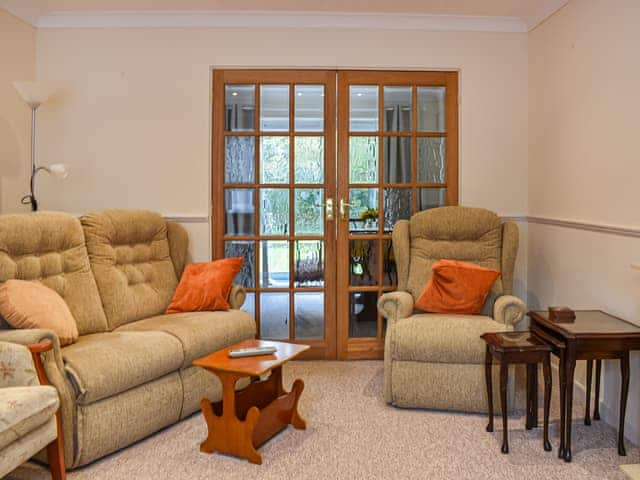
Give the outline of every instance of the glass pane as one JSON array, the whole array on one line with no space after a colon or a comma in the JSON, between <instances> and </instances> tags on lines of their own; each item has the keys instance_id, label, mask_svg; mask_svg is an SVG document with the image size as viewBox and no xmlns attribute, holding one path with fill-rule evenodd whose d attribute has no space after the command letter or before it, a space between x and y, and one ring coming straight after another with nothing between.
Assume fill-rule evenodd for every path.
<instances>
[{"instance_id":1,"label":"glass pane","mask_svg":"<svg viewBox=\"0 0 640 480\"><path fill-rule=\"evenodd\" d=\"M365 285L377 285L378 281L378 268L377 263L378 253L376 240L350 240L350 285L354 286Z\"/></svg>"},{"instance_id":2,"label":"glass pane","mask_svg":"<svg viewBox=\"0 0 640 480\"><path fill-rule=\"evenodd\" d=\"M378 86L359 86L353 85L349 87L350 94L349 103L349 130L353 132L373 132L378 131Z\"/></svg>"},{"instance_id":3,"label":"glass pane","mask_svg":"<svg viewBox=\"0 0 640 480\"><path fill-rule=\"evenodd\" d=\"M384 225L384 229L387 233L392 230L395 223L402 219L408 219L411 217L412 207L412 193L410 189L390 188L385 188L383 195Z\"/></svg>"},{"instance_id":4,"label":"glass pane","mask_svg":"<svg viewBox=\"0 0 640 480\"><path fill-rule=\"evenodd\" d=\"M384 86L384 130L388 132L408 131L412 131L412 87L408 86L406 87Z\"/></svg>"},{"instance_id":5,"label":"glass pane","mask_svg":"<svg viewBox=\"0 0 640 480\"><path fill-rule=\"evenodd\" d=\"M320 338L324 338L324 293L319 292L294 293L295 325L295 337L299 339Z\"/></svg>"},{"instance_id":6,"label":"glass pane","mask_svg":"<svg viewBox=\"0 0 640 480\"><path fill-rule=\"evenodd\" d=\"M225 137L225 183L255 183L255 177L254 170L255 162L255 138L243 136L242 137L234 136Z\"/></svg>"},{"instance_id":7,"label":"glass pane","mask_svg":"<svg viewBox=\"0 0 640 480\"><path fill-rule=\"evenodd\" d=\"M254 226L255 215L254 198L254 191L251 189L225 189L225 199L226 233L229 235L251 235L255 233Z\"/></svg>"},{"instance_id":8,"label":"glass pane","mask_svg":"<svg viewBox=\"0 0 640 480\"><path fill-rule=\"evenodd\" d=\"M384 183L406 183L411 182L412 177L411 144L411 138L405 137L384 137Z\"/></svg>"},{"instance_id":9,"label":"glass pane","mask_svg":"<svg viewBox=\"0 0 640 480\"><path fill-rule=\"evenodd\" d=\"M233 282L248 288L253 288L255 285L255 242L251 241L227 241L225 244L225 258L238 257L243 257L243 264L240 271Z\"/></svg>"},{"instance_id":10,"label":"glass pane","mask_svg":"<svg viewBox=\"0 0 640 480\"><path fill-rule=\"evenodd\" d=\"M418 203L417 207L420 211L447 205L446 194L446 188L422 188L418 190Z\"/></svg>"},{"instance_id":11,"label":"glass pane","mask_svg":"<svg viewBox=\"0 0 640 480\"><path fill-rule=\"evenodd\" d=\"M289 288L289 243L286 241L261 241L259 270L260 274L260 287L265 288Z\"/></svg>"},{"instance_id":12,"label":"glass pane","mask_svg":"<svg viewBox=\"0 0 640 480\"><path fill-rule=\"evenodd\" d=\"M324 85L295 85L295 131L304 132L320 132L324 130Z\"/></svg>"},{"instance_id":13,"label":"glass pane","mask_svg":"<svg viewBox=\"0 0 640 480\"><path fill-rule=\"evenodd\" d=\"M417 93L418 109L418 131L427 132L445 132L445 87L418 87Z\"/></svg>"},{"instance_id":14,"label":"glass pane","mask_svg":"<svg viewBox=\"0 0 640 480\"><path fill-rule=\"evenodd\" d=\"M260 233L263 235L288 235L289 229L289 189L279 188L281 189L260 189L260 203L261 209L260 222L261 226Z\"/></svg>"},{"instance_id":15,"label":"glass pane","mask_svg":"<svg viewBox=\"0 0 640 480\"><path fill-rule=\"evenodd\" d=\"M397 285L397 271L394 254L392 243L391 239L386 239L382 241L383 257L383 285Z\"/></svg>"},{"instance_id":16,"label":"glass pane","mask_svg":"<svg viewBox=\"0 0 640 480\"><path fill-rule=\"evenodd\" d=\"M225 131L254 131L255 106L255 85L225 85Z\"/></svg>"},{"instance_id":17,"label":"glass pane","mask_svg":"<svg viewBox=\"0 0 640 480\"><path fill-rule=\"evenodd\" d=\"M445 183L446 179L445 172L446 146L446 139L435 137L421 137L417 139L417 148L418 152L417 159L417 176L418 182L427 183Z\"/></svg>"},{"instance_id":18,"label":"glass pane","mask_svg":"<svg viewBox=\"0 0 640 480\"><path fill-rule=\"evenodd\" d=\"M350 302L350 309L349 332L350 337L377 337L377 292L353 292L349 294Z\"/></svg>"},{"instance_id":19,"label":"glass pane","mask_svg":"<svg viewBox=\"0 0 640 480\"><path fill-rule=\"evenodd\" d=\"M308 137L295 137L294 149L295 179L295 183L323 183L324 179L324 137Z\"/></svg>"},{"instance_id":20,"label":"glass pane","mask_svg":"<svg viewBox=\"0 0 640 480\"><path fill-rule=\"evenodd\" d=\"M241 308L242 311L246 311L248 313L255 319L255 293L251 292L247 292L245 301L242 307Z\"/></svg>"},{"instance_id":21,"label":"glass pane","mask_svg":"<svg viewBox=\"0 0 640 480\"><path fill-rule=\"evenodd\" d=\"M378 137L350 137L349 142L349 157L350 183L378 183Z\"/></svg>"},{"instance_id":22,"label":"glass pane","mask_svg":"<svg viewBox=\"0 0 640 480\"><path fill-rule=\"evenodd\" d=\"M320 287L324 285L324 242L319 240L307 240L303 241L295 241L294 246L295 250L294 255L294 287Z\"/></svg>"},{"instance_id":23,"label":"glass pane","mask_svg":"<svg viewBox=\"0 0 640 480\"><path fill-rule=\"evenodd\" d=\"M295 189L295 235L301 236L304 235L322 235L324 228L323 202L324 193L324 189Z\"/></svg>"},{"instance_id":24,"label":"glass pane","mask_svg":"<svg viewBox=\"0 0 640 480\"><path fill-rule=\"evenodd\" d=\"M260 90L260 127L261 131L289 131L289 85L261 85Z\"/></svg>"},{"instance_id":25,"label":"glass pane","mask_svg":"<svg viewBox=\"0 0 640 480\"><path fill-rule=\"evenodd\" d=\"M289 339L289 293L260 293L260 310L261 314L260 323L260 337L266 339Z\"/></svg>"},{"instance_id":26,"label":"glass pane","mask_svg":"<svg viewBox=\"0 0 640 480\"><path fill-rule=\"evenodd\" d=\"M261 136L260 157L260 179L261 183L289 183L289 137L285 136Z\"/></svg>"},{"instance_id":27,"label":"glass pane","mask_svg":"<svg viewBox=\"0 0 640 480\"><path fill-rule=\"evenodd\" d=\"M349 194L349 204L351 205L349 209L349 231L356 233L377 233L378 229L378 188L351 188Z\"/></svg>"}]
</instances>

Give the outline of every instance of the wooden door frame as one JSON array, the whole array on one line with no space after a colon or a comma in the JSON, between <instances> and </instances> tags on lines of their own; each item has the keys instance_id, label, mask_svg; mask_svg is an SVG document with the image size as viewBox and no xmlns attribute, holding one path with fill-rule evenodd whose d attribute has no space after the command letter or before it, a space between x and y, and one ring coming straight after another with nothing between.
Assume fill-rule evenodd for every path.
<instances>
[{"instance_id":1,"label":"wooden door frame","mask_svg":"<svg viewBox=\"0 0 640 480\"><path fill-rule=\"evenodd\" d=\"M338 70L338 77L338 180L337 203L342 198L349 199L349 85L379 85L378 99L379 129L375 136L382 139L384 128L384 110L383 85L441 86L446 87L445 106L445 135L422 133L418 136L437 136L446 138L446 173L447 205L458 205L458 71L407 71L367 70ZM349 223L336 216L338 220L337 251L337 260L340 267L337 271L337 353L339 359L374 359L383 358L384 350L384 333L382 329L383 323L379 313L377 319L377 330L378 334L376 338L349 338L349 310L350 278L349 269L344 266L350 266ZM391 236L384 233L384 221L382 209L378 208L378 222L381 226L377 235L370 237L378 242L377 249L382 247L382 239ZM383 185L383 142L379 141L378 163L379 173L378 184ZM377 285L369 287L356 287L357 291L373 291L381 293L396 289ZM417 149L413 146L411 159L414 178L417 173ZM417 88L412 88L412 110L417 113ZM417 114L413 113L412 138L416 139L417 121ZM378 258L378 282L382 277L382 258ZM417 199L415 193L412 197L412 212L416 211ZM417 193L417 182L413 181L403 187L410 186ZM383 199L379 193L378 203L382 206Z\"/></svg>"},{"instance_id":2,"label":"wooden door frame","mask_svg":"<svg viewBox=\"0 0 640 480\"><path fill-rule=\"evenodd\" d=\"M254 136L257 140L261 135L259 124L260 84L288 84L290 88L289 121L289 139L305 133L295 131L293 86L302 84L325 85L324 108L324 131L305 134L309 136L324 136L324 183L316 186L325 190L324 199L333 198L336 191L336 90L335 86L337 72L333 70L296 70L278 69L274 70L248 69L213 69L212 144L212 190L211 194L212 208L211 234L212 242L212 259L224 258L225 227L224 190L225 84L256 84L254 130L250 133L230 131L230 135L243 135ZM315 358L336 359L336 353L336 273L336 220L327 220L324 209L324 250L325 254L324 273L324 338L316 340L288 340L293 343L308 344L311 348L300 357L310 359ZM293 156L294 141L290 141L289 150L290 166L289 190L290 208L289 222L293 222L294 202ZM259 203L254 201L256 206L255 221L256 260L258 256L259 240ZM289 271L290 277L289 296L293 299L293 257L290 250ZM295 317L293 302L289 301L290 336L293 336ZM246 184L256 192L259 184L259 169L255 168L255 184ZM259 161L259 147L256 141L254 162L257 168ZM259 333L259 302L256 302L256 322ZM259 287L256 261L256 300ZM292 242L294 238L290 228L287 241Z\"/></svg>"}]
</instances>

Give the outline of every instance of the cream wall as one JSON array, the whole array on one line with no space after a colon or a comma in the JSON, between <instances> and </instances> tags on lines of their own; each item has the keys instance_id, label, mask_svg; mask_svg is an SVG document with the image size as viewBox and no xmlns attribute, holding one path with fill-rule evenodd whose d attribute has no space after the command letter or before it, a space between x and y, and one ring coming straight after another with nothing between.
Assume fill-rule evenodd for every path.
<instances>
[{"instance_id":1,"label":"cream wall","mask_svg":"<svg viewBox=\"0 0 640 480\"><path fill-rule=\"evenodd\" d=\"M28 193L29 183L30 147L30 109L20 98L11 83L16 80L33 80L35 75L36 38L35 29L4 10L0 9L0 212L18 211L28 209L20 205L20 198Z\"/></svg>"},{"instance_id":2,"label":"cream wall","mask_svg":"<svg viewBox=\"0 0 640 480\"><path fill-rule=\"evenodd\" d=\"M638 157L638 115L640 111L638 47L640 43L640 3L636 0L574 0L529 34L529 215L640 229L638 182L640 171ZM528 300L531 308L563 304L579 308L599 308L640 324L640 272L630 269L630 262L640 261L640 238L529 223ZM640 359L635 353L632 357L632 374L626 432L636 443L640 443ZM611 423L616 424L619 393L619 362L609 362L604 369L604 416Z\"/></svg>"},{"instance_id":3,"label":"cream wall","mask_svg":"<svg viewBox=\"0 0 640 480\"><path fill-rule=\"evenodd\" d=\"M151 208L168 215L207 216L209 207L210 117L210 68L219 66L254 67L331 67L421 69L460 69L460 188L462 204L487 207L505 215L525 215L527 204L527 34L419 32L415 31L315 30L123 29L39 29L38 34L37 77L56 80L67 86L58 103L41 114L41 140L50 160L70 163L73 173L64 184L54 185L52 179L41 183L43 207L74 211L108 207ZM208 255L208 228L200 229L194 242L203 259Z\"/></svg>"}]
</instances>

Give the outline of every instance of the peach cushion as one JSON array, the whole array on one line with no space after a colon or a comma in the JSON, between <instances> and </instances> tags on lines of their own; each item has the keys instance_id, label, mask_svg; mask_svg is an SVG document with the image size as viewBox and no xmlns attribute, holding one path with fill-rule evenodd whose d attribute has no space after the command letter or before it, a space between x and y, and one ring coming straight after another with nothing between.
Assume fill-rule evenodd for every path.
<instances>
[{"instance_id":1,"label":"peach cushion","mask_svg":"<svg viewBox=\"0 0 640 480\"><path fill-rule=\"evenodd\" d=\"M76 341L78 337L78 331L76 322L64 300L57 292L41 284L29 281L10 279L0 286L0 313L11 326L18 329L47 329L53 331L58 337L61 345L67 345Z\"/></svg>"},{"instance_id":2,"label":"peach cushion","mask_svg":"<svg viewBox=\"0 0 640 480\"><path fill-rule=\"evenodd\" d=\"M230 306L228 300L233 280L239 271L243 262L243 258L237 257L202 263L193 263L186 266L176 290L172 301L166 311L167 314L182 312L228 310Z\"/></svg>"},{"instance_id":3,"label":"peach cushion","mask_svg":"<svg viewBox=\"0 0 640 480\"><path fill-rule=\"evenodd\" d=\"M432 276L423 290L415 305L417 309L428 312L460 314L479 314L482 310L485 301L494 283L500 275L499 271L486 268L471 263L452 260L441 260L433 264L432 271Z\"/></svg>"}]
</instances>

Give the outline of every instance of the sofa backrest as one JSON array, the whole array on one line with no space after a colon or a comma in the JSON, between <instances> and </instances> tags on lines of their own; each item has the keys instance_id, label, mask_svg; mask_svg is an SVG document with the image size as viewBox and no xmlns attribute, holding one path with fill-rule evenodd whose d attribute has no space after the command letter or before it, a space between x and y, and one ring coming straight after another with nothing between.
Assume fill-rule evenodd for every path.
<instances>
[{"instance_id":1,"label":"sofa backrest","mask_svg":"<svg viewBox=\"0 0 640 480\"><path fill-rule=\"evenodd\" d=\"M488 210L477 208L451 206L432 209L418 213L408 221L401 221L394 226L393 237L394 252L398 270L399 289L408 291L416 300L432 275L432 266L437 260L450 259L465 261L501 271L501 276L495 281L482 313L490 314L496 297L512 293L513 273L518 245L518 228L511 222L502 223L496 214Z\"/></svg>"},{"instance_id":2,"label":"sofa backrest","mask_svg":"<svg viewBox=\"0 0 640 480\"><path fill-rule=\"evenodd\" d=\"M101 298L109 329L112 330L124 324L164 312L171 300L178 282L177 269L171 258L167 229L167 223L159 214L147 211L129 210L106 210L85 215L80 218L84 230L89 258Z\"/></svg>"},{"instance_id":3,"label":"sofa backrest","mask_svg":"<svg viewBox=\"0 0 640 480\"><path fill-rule=\"evenodd\" d=\"M80 335L107 331L107 323L89 261L83 231L78 219L69 214L57 212L39 212L26 214L0 215L0 283L13 279L39 282L53 289L64 299L75 319Z\"/></svg>"}]
</instances>

